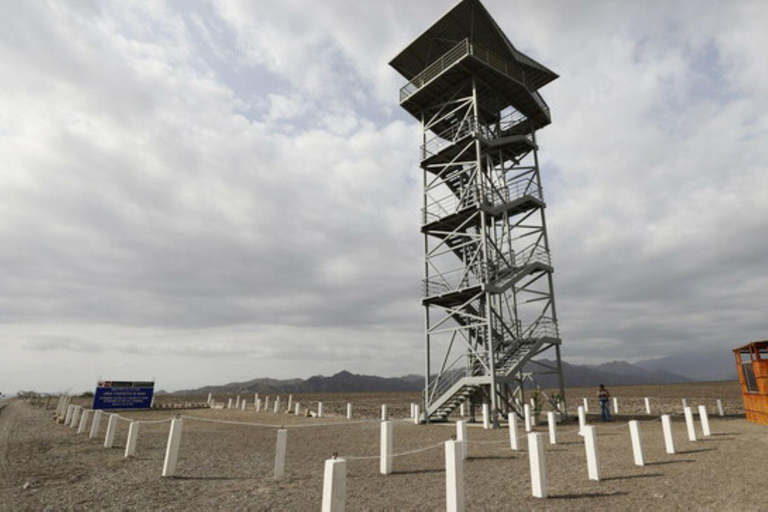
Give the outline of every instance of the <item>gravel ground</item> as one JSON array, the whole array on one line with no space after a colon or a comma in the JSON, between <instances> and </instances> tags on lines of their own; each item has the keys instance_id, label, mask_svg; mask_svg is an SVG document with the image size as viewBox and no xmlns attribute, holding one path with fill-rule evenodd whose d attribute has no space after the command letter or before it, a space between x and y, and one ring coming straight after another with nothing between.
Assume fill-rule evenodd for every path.
<instances>
[{"instance_id":1,"label":"gravel ground","mask_svg":"<svg viewBox=\"0 0 768 512\"><path fill-rule=\"evenodd\" d=\"M175 478L160 477L169 423L141 424L136 458L123 458L128 423L121 421L114 449L104 449L102 444L107 422L103 420L98 441L50 420L52 412L15 400L0 412L0 510L77 509L192 509L317 510L321 503L323 462L336 450L342 455L374 458L348 460L348 509L444 509L444 460L442 443L455 432L452 424L420 426L397 420L394 433L396 453L437 445L420 453L394 458L394 474L386 476L378 474L378 407L384 400L395 418L405 417L417 394L318 395L329 414L341 414L348 399L355 403L356 421L367 415L372 421L350 422L340 416L309 418L267 412L195 409L180 412L192 418L185 420L179 464ZM768 456L768 430L741 418L738 386L732 383L611 388L629 413L638 410L647 466L635 467L633 462L626 414L607 424L595 418L603 481L588 481L583 444L572 421L558 426L559 444L545 446L550 499L531 498L526 442L518 453L509 449L507 430L484 430L476 425L469 428L470 457L465 463L466 501L467 509L664 509L683 508L742 510L766 509L761 495L764 462ZM680 398L686 397L690 406L704 404L709 407L713 437L688 442L683 417L676 416L673 426L677 455L666 455L658 416L645 416L643 396L653 397L654 410L669 407L671 412L680 412ZM273 480L275 428L206 422L201 419L284 425L289 429L285 479ZM137 420L167 420L177 411L159 410L123 414ZM569 410L574 409L582 396L594 397L594 389L568 391ZM729 415L721 419L714 414L714 399L722 395ZM313 397L293 397L309 405Z\"/></svg>"}]
</instances>

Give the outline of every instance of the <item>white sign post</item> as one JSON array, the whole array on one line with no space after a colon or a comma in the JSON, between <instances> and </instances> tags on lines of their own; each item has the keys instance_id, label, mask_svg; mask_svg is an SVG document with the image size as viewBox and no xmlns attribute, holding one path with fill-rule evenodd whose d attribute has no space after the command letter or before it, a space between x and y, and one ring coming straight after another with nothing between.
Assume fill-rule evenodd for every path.
<instances>
[{"instance_id":1,"label":"white sign post","mask_svg":"<svg viewBox=\"0 0 768 512\"><path fill-rule=\"evenodd\" d=\"M519 450L519 445L517 432L518 428L518 420L515 412L511 411L508 416L509 426L510 448L515 451Z\"/></svg>"},{"instance_id":2,"label":"white sign post","mask_svg":"<svg viewBox=\"0 0 768 512\"><path fill-rule=\"evenodd\" d=\"M468 453L468 448L467 429L466 422L462 420L456 422L456 440L461 442L462 448L462 458L466 460Z\"/></svg>"},{"instance_id":3,"label":"white sign post","mask_svg":"<svg viewBox=\"0 0 768 512\"><path fill-rule=\"evenodd\" d=\"M102 410L95 410L94 416L89 435L89 439L95 439L98 435L98 431L100 427L100 423L102 418L103 412Z\"/></svg>"},{"instance_id":4,"label":"white sign post","mask_svg":"<svg viewBox=\"0 0 768 512\"><path fill-rule=\"evenodd\" d=\"M599 457L597 447L596 427L592 426L585 426L583 429L589 480L600 481L600 470Z\"/></svg>"},{"instance_id":5,"label":"white sign post","mask_svg":"<svg viewBox=\"0 0 768 512\"><path fill-rule=\"evenodd\" d=\"M672 432L671 419L669 415L662 415L661 417L664 437L666 453L669 454L675 454L674 439L673 441Z\"/></svg>"},{"instance_id":6,"label":"white sign post","mask_svg":"<svg viewBox=\"0 0 768 512\"><path fill-rule=\"evenodd\" d=\"M687 430L689 441L693 442L697 441L694 423L693 413L690 407L686 407L684 413L685 413L685 417Z\"/></svg>"},{"instance_id":7,"label":"white sign post","mask_svg":"<svg viewBox=\"0 0 768 512\"><path fill-rule=\"evenodd\" d=\"M528 433L529 456L532 496L539 498L546 498L548 495L548 490L544 447L543 434L539 433Z\"/></svg>"},{"instance_id":8,"label":"white sign post","mask_svg":"<svg viewBox=\"0 0 768 512\"><path fill-rule=\"evenodd\" d=\"M346 459L326 459L324 468L323 491L321 512L344 512L346 503Z\"/></svg>"},{"instance_id":9,"label":"white sign post","mask_svg":"<svg viewBox=\"0 0 768 512\"><path fill-rule=\"evenodd\" d=\"M638 466L645 466L640 434L639 423L637 420L631 420L629 424L630 433L633 451L634 463Z\"/></svg>"},{"instance_id":10,"label":"white sign post","mask_svg":"<svg viewBox=\"0 0 768 512\"><path fill-rule=\"evenodd\" d=\"M464 510L464 484L462 448L459 442L451 440L445 442L445 460L446 468L445 472L446 478L446 512L460 512Z\"/></svg>"},{"instance_id":11,"label":"white sign post","mask_svg":"<svg viewBox=\"0 0 768 512\"><path fill-rule=\"evenodd\" d=\"M287 446L287 436L288 432L286 428L277 430L276 448L274 472L274 478L278 480L283 478L285 470L285 462Z\"/></svg>"},{"instance_id":12,"label":"white sign post","mask_svg":"<svg viewBox=\"0 0 768 512\"><path fill-rule=\"evenodd\" d=\"M178 453L180 448L183 423L183 419L173 419L171 423L162 472L162 477L171 477L175 475L176 465L177 467Z\"/></svg>"},{"instance_id":13,"label":"white sign post","mask_svg":"<svg viewBox=\"0 0 768 512\"><path fill-rule=\"evenodd\" d=\"M700 404L698 408L699 409L699 413L702 430L703 436L707 437L711 436L711 433L706 406Z\"/></svg>"},{"instance_id":14,"label":"white sign post","mask_svg":"<svg viewBox=\"0 0 768 512\"><path fill-rule=\"evenodd\" d=\"M391 421L385 421L380 423L380 473L386 475L391 474L392 470L393 435L393 426Z\"/></svg>"}]
</instances>

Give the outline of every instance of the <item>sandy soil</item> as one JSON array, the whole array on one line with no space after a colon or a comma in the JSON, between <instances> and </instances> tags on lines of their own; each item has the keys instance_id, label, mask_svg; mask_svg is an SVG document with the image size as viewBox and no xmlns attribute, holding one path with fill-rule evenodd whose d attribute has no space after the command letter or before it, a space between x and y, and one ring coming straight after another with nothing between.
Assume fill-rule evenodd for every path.
<instances>
[{"instance_id":1,"label":"sandy soil","mask_svg":"<svg viewBox=\"0 0 768 512\"><path fill-rule=\"evenodd\" d=\"M182 413L199 419L185 419L181 451L176 478L160 477L169 423L141 424L136 458L123 458L128 423L121 421L114 449L102 448L106 420L95 441L51 420L51 411L13 400L0 413L0 510L80 509L239 509L318 510L321 501L323 461L333 453L374 458L348 461L348 509L444 509L444 462L442 445L419 453L395 458L393 475L378 474L378 407L385 398L395 416L404 418L415 395L399 394L313 397L324 401L326 411L342 413L346 401L352 398L358 418L365 412L372 420L364 423L349 422L342 417L308 418L266 412L194 409ZM683 420L677 416L673 426L677 455L665 455L660 421L639 413L647 466L634 467L626 415L608 424L591 417L597 426L603 481L588 481L583 444L572 422L558 426L559 444L546 446L550 499L531 498L526 443L518 453L509 449L507 429L487 430L474 426L469 429L470 457L465 463L466 501L468 509L660 509L687 508L756 510L765 508L761 493L765 461L768 456L768 429L739 418L740 400L736 384L716 384L619 388L610 390L629 407L644 409L642 397L650 396L658 408L680 409L680 397L687 397L689 405L707 404L714 436L694 442L688 441ZM453 424L418 426L399 420L395 425L395 453L440 444L454 433ZM289 429L286 477L277 483L273 478L275 428L204 422L200 419L284 425ZM137 420L161 420L173 416L168 410L124 413ZM714 398L723 396L729 415L721 419L714 414ZM594 396L594 390L569 390L570 410L582 396ZM309 405L313 399L304 395L300 400Z\"/></svg>"}]
</instances>

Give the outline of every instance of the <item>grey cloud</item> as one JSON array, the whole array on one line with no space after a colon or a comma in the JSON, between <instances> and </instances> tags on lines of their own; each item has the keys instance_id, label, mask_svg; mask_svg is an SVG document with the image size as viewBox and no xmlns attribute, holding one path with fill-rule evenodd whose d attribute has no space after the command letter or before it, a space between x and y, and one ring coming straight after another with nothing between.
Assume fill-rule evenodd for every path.
<instances>
[{"instance_id":1,"label":"grey cloud","mask_svg":"<svg viewBox=\"0 0 768 512\"><path fill-rule=\"evenodd\" d=\"M215 358L220 376L245 357L251 377L295 360L295 376L333 368L394 374L420 371L422 313L418 302L420 272L418 126L397 109L397 89L403 83L385 63L451 5L439 2L346 6L342 17L330 5L223 1L210 3L132 6L98 2L53 9L45 4L14 4L0 31L0 76L5 77L0 105L0 322L7 338L29 330L21 346L36 353L99 351L141 362ZM737 9L717 3L682 2L651 8L645 4L534 2L519 6L488 0L488 8L517 45L562 75L543 91L556 121L539 135L558 303L567 356L595 360L646 357L755 338L768 327L760 306L766 303L768 193L763 185L765 88L768 78L759 51L768 41L755 21L764 7L747 1Z\"/></svg>"}]
</instances>

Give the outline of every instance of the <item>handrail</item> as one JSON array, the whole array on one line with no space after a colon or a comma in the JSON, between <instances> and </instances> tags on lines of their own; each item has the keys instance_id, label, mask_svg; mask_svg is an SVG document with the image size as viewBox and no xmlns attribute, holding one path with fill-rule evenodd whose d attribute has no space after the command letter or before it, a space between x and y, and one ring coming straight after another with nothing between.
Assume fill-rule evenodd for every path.
<instances>
[{"instance_id":1,"label":"handrail","mask_svg":"<svg viewBox=\"0 0 768 512\"><path fill-rule=\"evenodd\" d=\"M411 96L444 71L467 55L471 55L478 60L524 85L532 95L534 100L550 120L550 109L535 89L535 84L529 83L524 69L516 63L509 61L480 45L476 43L470 43L468 38L458 43L439 58L414 77L404 86L400 90L400 103Z\"/></svg>"},{"instance_id":2,"label":"handrail","mask_svg":"<svg viewBox=\"0 0 768 512\"><path fill-rule=\"evenodd\" d=\"M469 54L469 49L470 45L468 39L464 39L444 54L437 60L428 66L413 78L404 86L400 89L400 101L403 101L417 91L427 83L442 73L445 69Z\"/></svg>"},{"instance_id":3,"label":"handrail","mask_svg":"<svg viewBox=\"0 0 768 512\"><path fill-rule=\"evenodd\" d=\"M499 137L502 133L527 120L525 115L514 110L501 118L498 122L498 130L496 124L488 125L481 123L473 116L469 116L461 122L455 125L450 127L439 134L435 134L421 146L421 159L425 160L439 153L444 149L454 144L458 141L467 136L474 133L487 140L491 140Z\"/></svg>"},{"instance_id":4,"label":"handrail","mask_svg":"<svg viewBox=\"0 0 768 512\"><path fill-rule=\"evenodd\" d=\"M504 177L504 186L489 186L484 190L478 185L463 188L458 192L460 196L455 193L450 193L438 199L434 199L422 208L422 224L425 225L434 221L459 212L466 208L480 204L492 207L500 206L527 196L543 201L543 195L540 185L528 175L509 175Z\"/></svg>"}]
</instances>

